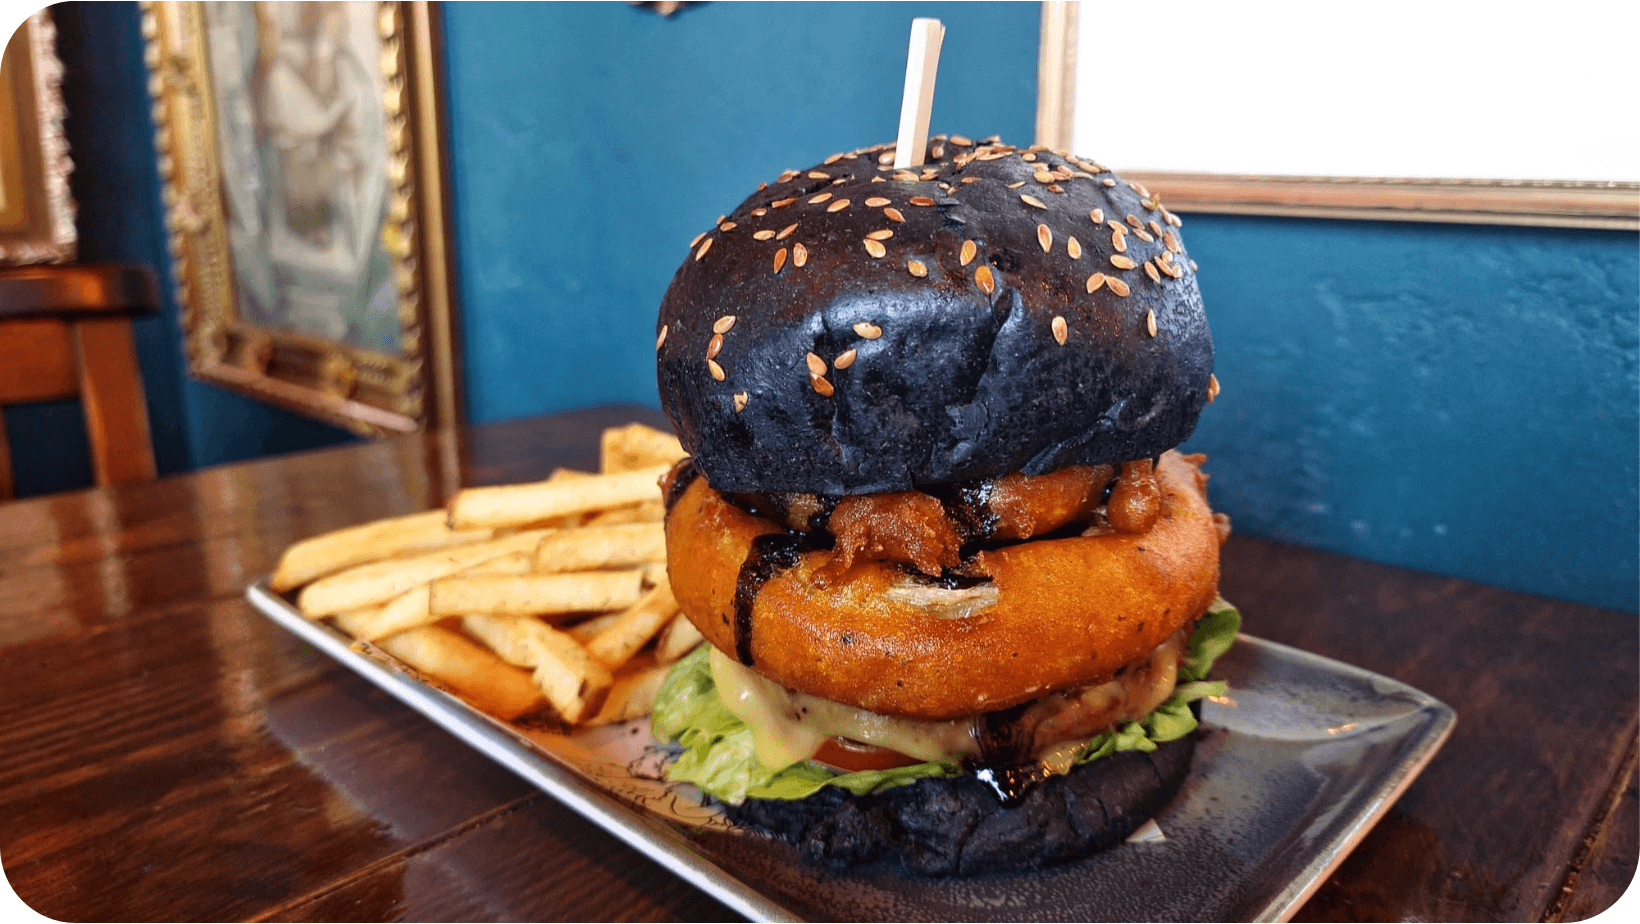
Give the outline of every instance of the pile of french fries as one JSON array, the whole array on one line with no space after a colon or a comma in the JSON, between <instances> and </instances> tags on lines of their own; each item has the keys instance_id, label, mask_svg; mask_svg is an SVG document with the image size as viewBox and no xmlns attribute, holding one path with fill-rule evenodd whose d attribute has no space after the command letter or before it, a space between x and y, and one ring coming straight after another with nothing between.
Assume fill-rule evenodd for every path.
<instances>
[{"instance_id":1,"label":"pile of french fries","mask_svg":"<svg viewBox=\"0 0 1640 924\"><path fill-rule=\"evenodd\" d=\"M296 606L307 619L328 621L494 717L509 721L554 715L565 725L609 724L647 715L669 666L703 640L679 611L667 578L660 477L685 454L674 436L639 423L603 431L599 473L559 470L542 482L460 490L443 509L368 523L300 541L286 550L269 582L274 591L295 595Z\"/></svg>"}]
</instances>

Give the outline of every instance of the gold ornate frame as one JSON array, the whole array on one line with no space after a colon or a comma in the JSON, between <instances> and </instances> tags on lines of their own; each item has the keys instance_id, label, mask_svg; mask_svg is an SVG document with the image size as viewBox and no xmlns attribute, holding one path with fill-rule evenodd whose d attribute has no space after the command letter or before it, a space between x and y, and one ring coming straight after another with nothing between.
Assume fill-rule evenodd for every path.
<instances>
[{"instance_id":1,"label":"gold ornate frame","mask_svg":"<svg viewBox=\"0 0 1640 924\"><path fill-rule=\"evenodd\" d=\"M436 53L439 26L428 2L379 2L374 11L381 52L378 67L385 138L381 139L387 190L378 240L391 265L400 333L397 351L373 349L293 329L259 325L243 315L228 226L229 218L205 13L202 3L168 1L143 4L151 92L179 304L191 371L196 377L368 436L458 424L461 418L447 214L441 92Z\"/></svg>"},{"instance_id":2,"label":"gold ornate frame","mask_svg":"<svg viewBox=\"0 0 1640 924\"><path fill-rule=\"evenodd\" d=\"M1174 210L1237 214L1575 227L1640 230L1640 182L1573 182L1538 180L1410 179L1370 177L1265 176L1123 170L1123 176L1159 193ZM1036 130L1037 141L1057 150L1069 150L1073 138L1078 4L1072 0L1046 0L1042 3L1039 60L1039 91Z\"/></svg>"},{"instance_id":3,"label":"gold ornate frame","mask_svg":"<svg viewBox=\"0 0 1640 924\"><path fill-rule=\"evenodd\" d=\"M40 10L26 19L6 44L0 71L0 111L9 115L0 121L0 265L62 262L74 259L76 246L73 200L68 186L72 165L62 127L64 108L60 90L63 67L55 52L55 26L48 10Z\"/></svg>"}]
</instances>

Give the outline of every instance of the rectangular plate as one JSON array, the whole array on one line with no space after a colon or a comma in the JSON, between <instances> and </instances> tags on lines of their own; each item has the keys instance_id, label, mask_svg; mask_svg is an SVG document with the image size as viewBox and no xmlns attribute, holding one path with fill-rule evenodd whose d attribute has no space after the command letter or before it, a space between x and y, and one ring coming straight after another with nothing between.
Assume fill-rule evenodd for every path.
<instances>
[{"instance_id":1,"label":"rectangular plate","mask_svg":"<svg viewBox=\"0 0 1640 924\"><path fill-rule=\"evenodd\" d=\"M828 874L802 862L790 847L732 826L690 786L666 782L660 770L668 752L628 724L564 734L520 728L489 718L328 626L305 619L262 581L247 590L248 600L261 612L476 748L727 905L756 920L1284 920L1291 916L1396 800L1444 742L1456 719L1450 707L1405 684L1349 665L1242 634L1214 671L1230 685L1229 695L1203 703L1203 730L1189 778L1156 822L1163 834L1046 871L946 880Z\"/></svg>"}]
</instances>

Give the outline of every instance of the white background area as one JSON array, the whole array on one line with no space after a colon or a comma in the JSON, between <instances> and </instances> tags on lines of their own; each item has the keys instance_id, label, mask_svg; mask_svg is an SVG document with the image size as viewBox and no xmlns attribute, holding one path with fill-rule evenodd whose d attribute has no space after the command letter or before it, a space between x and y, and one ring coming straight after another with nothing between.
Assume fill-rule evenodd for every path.
<instances>
[{"instance_id":1,"label":"white background area","mask_svg":"<svg viewBox=\"0 0 1640 924\"><path fill-rule=\"evenodd\" d=\"M1284 175L1640 181L1640 1L1574 0L1467 2L1395 0L1345 4L1311 0L1195 0L1142 4L1087 0L1080 4L1073 149L1116 169Z\"/></svg>"}]
</instances>

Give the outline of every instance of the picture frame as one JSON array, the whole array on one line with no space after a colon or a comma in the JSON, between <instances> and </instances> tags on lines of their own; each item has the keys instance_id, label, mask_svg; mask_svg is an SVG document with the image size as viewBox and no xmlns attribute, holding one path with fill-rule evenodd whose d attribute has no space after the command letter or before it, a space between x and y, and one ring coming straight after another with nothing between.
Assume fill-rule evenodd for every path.
<instances>
[{"instance_id":1,"label":"picture frame","mask_svg":"<svg viewBox=\"0 0 1640 924\"><path fill-rule=\"evenodd\" d=\"M64 106L61 93L63 67L55 52L55 27L48 8L31 14L7 41L0 70L0 266L68 262L76 256L75 208L69 186L72 163L63 130Z\"/></svg>"},{"instance_id":2,"label":"picture frame","mask_svg":"<svg viewBox=\"0 0 1640 924\"><path fill-rule=\"evenodd\" d=\"M142 5L154 124L189 372L197 378L367 436L459 425L460 410L441 100L435 8L427 2L162 2Z\"/></svg>"},{"instance_id":3,"label":"picture frame","mask_svg":"<svg viewBox=\"0 0 1640 924\"><path fill-rule=\"evenodd\" d=\"M1230 214L1640 230L1640 183L1517 179L1412 178L1359 176L1286 176L1123 169L1123 177L1158 193L1174 211ZM1036 142L1057 150L1072 149L1076 95L1079 3L1074 0L1044 0L1041 11Z\"/></svg>"}]
</instances>

